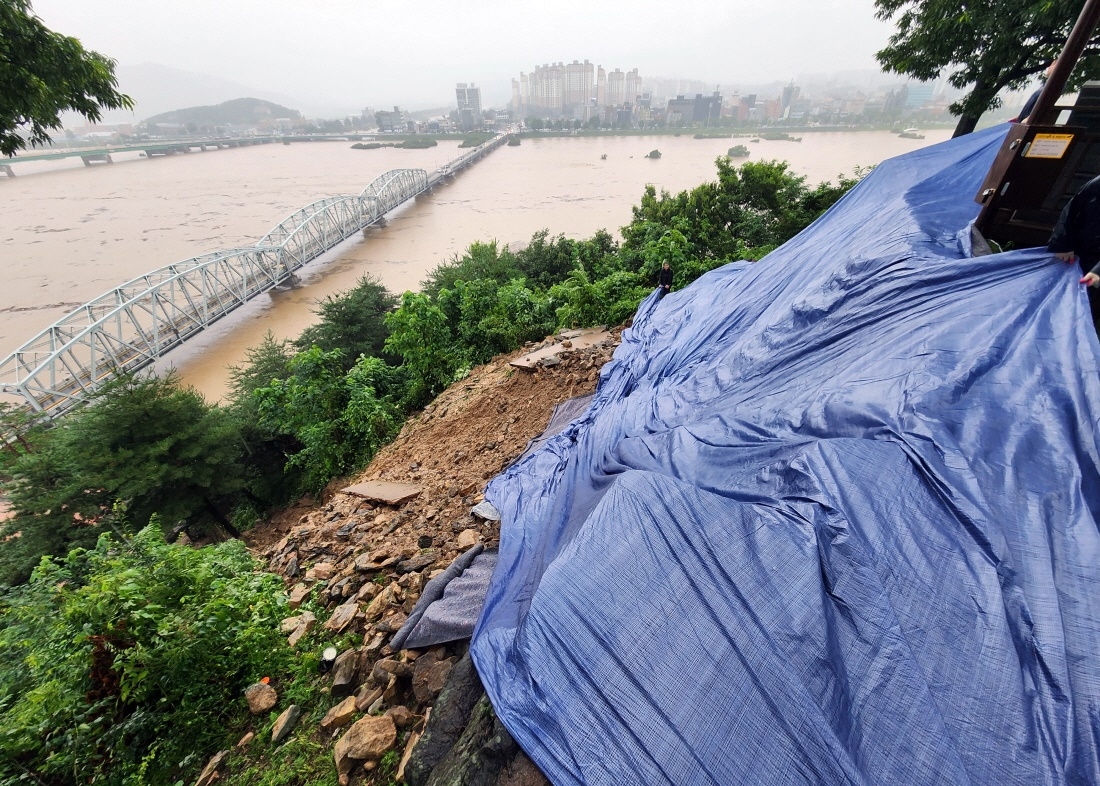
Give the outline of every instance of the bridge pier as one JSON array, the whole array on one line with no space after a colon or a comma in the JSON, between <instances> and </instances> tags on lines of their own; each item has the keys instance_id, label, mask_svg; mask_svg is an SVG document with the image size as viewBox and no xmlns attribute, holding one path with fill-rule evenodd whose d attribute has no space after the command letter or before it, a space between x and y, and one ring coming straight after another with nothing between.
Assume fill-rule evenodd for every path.
<instances>
[{"instance_id":1,"label":"bridge pier","mask_svg":"<svg viewBox=\"0 0 1100 786\"><path fill-rule=\"evenodd\" d=\"M0 165L0 168L8 178L12 178L16 176L10 165L3 164L5 165Z\"/></svg>"},{"instance_id":2,"label":"bridge pier","mask_svg":"<svg viewBox=\"0 0 1100 786\"><path fill-rule=\"evenodd\" d=\"M113 161L109 153L104 153L100 154L94 154L82 155L81 158L86 166L90 166L97 163L113 164Z\"/></svg>"}]
</instances>

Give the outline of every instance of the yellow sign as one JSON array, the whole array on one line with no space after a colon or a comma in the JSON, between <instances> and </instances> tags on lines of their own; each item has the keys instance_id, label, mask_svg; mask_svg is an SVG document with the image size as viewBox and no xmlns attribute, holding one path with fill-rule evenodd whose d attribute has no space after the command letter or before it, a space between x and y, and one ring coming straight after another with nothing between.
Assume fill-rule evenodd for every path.
<instances>
[{"instance_id":1,"label":"yellow sign","mask_svg":"<svg viewBox=\"0 0 1100 786\"><path fill-rule=\"evenodd\" d=\"M1059 159L1063 157L1074 137L1072 134L1036 134L1023 156L1029 158Z\"/></svg>"}]
</instances>

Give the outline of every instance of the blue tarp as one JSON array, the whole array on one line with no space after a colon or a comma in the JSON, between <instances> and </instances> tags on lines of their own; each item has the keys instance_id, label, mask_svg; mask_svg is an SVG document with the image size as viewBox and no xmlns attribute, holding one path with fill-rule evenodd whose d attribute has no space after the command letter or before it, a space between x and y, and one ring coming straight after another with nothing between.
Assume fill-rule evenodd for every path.
<instances>
[{"instance_id":1,"label":"blue tarp","mask_svg":"<svg viewBox=\"0 0 1100 786\"><path fill-rule=\"evenodd\" d=\"M472 646L476 664L499 716L554 784L1047 784L1100 782L1100 453L1097 440L1100 351L1077 270L1039 249L971 258L968 225L978 211L972 199L1004 136L1004 126L888 160L811 227L757 264L729 264L659 302L648 298L602 377L594 404L574 425L491 483L487 495L504 517L499 562Z\"/></svg>"}]
</instances>

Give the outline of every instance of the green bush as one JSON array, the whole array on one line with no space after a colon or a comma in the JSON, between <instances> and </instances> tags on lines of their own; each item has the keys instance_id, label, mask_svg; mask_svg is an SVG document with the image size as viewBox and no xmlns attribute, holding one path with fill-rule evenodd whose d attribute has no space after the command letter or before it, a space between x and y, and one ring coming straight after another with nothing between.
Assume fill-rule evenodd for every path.
<instances>
[{"instance_id":1,"label":"green bush","mask_svg":"<svg viewBox=\"0 0 1100 786\"><path fill-rule=\"evenodd\" d=\"M285 611L281 579L259 571L243 545L236 540L202 550L165 544L158 527L149 526L125 542L104 534L91 551L76 550L63 561L43 560L27 585L0 594L0 763L0 782L65 784L165 784L192 778L213 750L227 746L227 730L247 724L242 689L264 676L293 672L293 657L277 627Z\"/></svg>"},{"instance_id":2,"label":"green bush","mask_svg":"<svg viewBox=\"0 0 1100 786\"><path fill-rule=\"evenodd\" d=\"M301 469L305 487L316 492L332 478L359 467L395 436L403 420L399 407L379 396L371 381L384 377L385 363L377 358L362 358L351 372L344 373L342 353L338 350L326 352L317 346L295 356L290 363L291 376L285 380L273 380L272 384L255 392L260 424L273 431L293 436L302 447L287 459L287 469Z\"/></svg>"}]
</instances>

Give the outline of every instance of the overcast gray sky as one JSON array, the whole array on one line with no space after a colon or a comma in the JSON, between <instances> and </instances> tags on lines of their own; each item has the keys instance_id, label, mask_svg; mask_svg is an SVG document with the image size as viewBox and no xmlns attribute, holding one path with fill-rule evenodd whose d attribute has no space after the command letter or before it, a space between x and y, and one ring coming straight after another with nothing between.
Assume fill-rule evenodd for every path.
<instances>
[{"instance_id":1,"label":"overcast gray sky","mask_svg":"<svg viewBox=\"0 0 1100 786\"><path fill-rule=\"evenodd\" d=\"M112 57L124 66L152 63L214 75L252 87L348 106L443 106L454 102L454 82L471 80L482 86L486 104L507 102L511 77L544 62L588 59L609 68L639 68L643 75L694 78L723 83L724 90L738 87L737 83L792 79L800 73L878 68L872 54L884 44L893 27L874 18L872 0L681 0L674 2L647 0L466 0L420 0L384 3L354 0L33 0L34 11L54 30L80 38L87 47Z\"/></svg>"}]
</instances>

